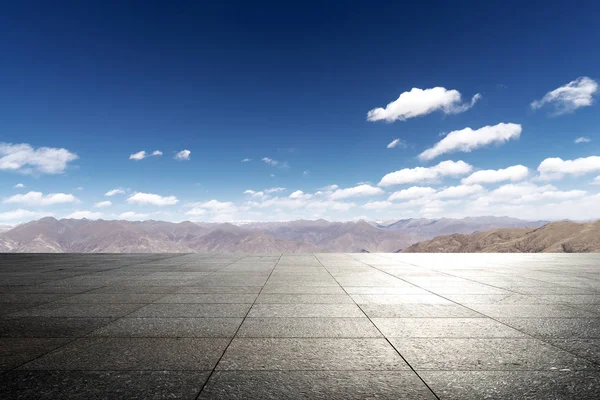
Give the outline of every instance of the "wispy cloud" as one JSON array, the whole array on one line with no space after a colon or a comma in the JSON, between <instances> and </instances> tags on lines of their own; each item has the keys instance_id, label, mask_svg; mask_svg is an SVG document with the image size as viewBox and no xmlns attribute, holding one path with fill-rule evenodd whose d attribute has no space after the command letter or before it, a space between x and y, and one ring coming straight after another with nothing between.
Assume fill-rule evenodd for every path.
<instances>
[{"instance_id":1,"label":"wispy cloud","mask_svg":"<svg viewBox=\"0 0 600 400\"><path fill-rule=\"evenodd\" d=\"M71 152L63 148L56 148L42 147L35 149L30 145L25 143L21 144L0 143L0 170L10 170L26 174L33 174L37 173L46 174L60 174L64 172L70 162L79 158L77 154Z\"/></svg>"},{"instance_id":2,"label":"wispy cloud","mask_svg":"<svg viewBox=\"0 0 600 400\"><path fill-rule=\"evenodd\" d=\"M136 153L131 154L129 157L130 160L134 160L138 161L152 156L162 156L163 154L160 150L156 150L151 153L150 154L143 150Z\"/></svg>"},{"instance_id":3,"label":"wispy cloud","mask_svg":"<svg viewBox=\"0 0 600 400\"><path fill-rule=\"evenodd\" d=\"M128 197L126 201L130 204L163 206L172 205L178 204L179 200L174 196L161 196L156 194L139 192Z\"/></svg>"},{"instance_id":4,"label":"wispy cloud","mask_svg":"<svg viewBox=\"0 0 600 400\"><path fill-rule=\"evenodd\" d=\"M397 120L403 121L410 118L422 116L439 110L446 114L454 114L463 112L471 108L481 97L480 93L473 96L470 103L462 103L461 94L456 90L448 90L442 87L434 87L436 88L424 89L414 88L410 91L402 93L396 100L391 102L384 108L376 108L369 111L367 115L367 121L375 121L384 120L388 122L393 122Z\"/></svg>"},{"instance_id":5,"label":"wispy cloud","mask_svg":"<svg viewBox=\"0 0 600 400\"><path fill-rule=\"evenodd\" d=\"M531 102L532 109L538 109L547 104L553 105L555 110L553 115L560 115L572 112L581 107L591 106L593 102L593 97L598 89L598 84L590 78L584 76L572 81L567 84L549 92L541 99Z\"/></svg>"},{"instance_id":6,"label":"wispy cloud","mask_svg":"<svg viewBox=\"0 0 600 400\"><path fill-rule=\"evenodd\" d=\"M586 143L592 142L591 141L591 139L586 137L578 137L580 138L576 138L574 141L575 144Z\"/></svg>"},{"instance_id":7,"label":"wispy cloud","mask_svg":"<svg viewBox=\"0 0 600 400\"><path fill-rule=\"evenodd\" d=\"M504 143L512 139L518 139L522 130L521 124L507 123L501 123L493 126L487 126L474 130L468 127L461 130L451 132L431 148L426 150L419 155L420 160L430 160L443 154L455 152L470 152L475 149L487 146L491 144L499 144Z\"/></svg>"},{"instance_id":8,"label":"wispy cloud","mask_svg":"<svg viewBox=\"0 0 600 400\"><path fill-rule=\"evenodd\" d=\"M466 178L462 179L462 183L467 185L476 184L484 184L495 183L505 181L521 181L527 178L529 174L529 169L521 164L503 169L493 170L482 170L474 172L473 174Z\"/></svg>"},{"instance_id":9,"label":"wispy cloud","mask_svg":"<svg viewBox=\"0 0 600 400\"><path fill-rule=\"evenodd\" d=\"M398 147L403 147L403 148L407 147L406 143L400 139L398 138L396 138L386 146L389 150L390 149Z\"/></svg>"},{"instance_id":10,"label":"wispy cloud","mask_svg":"<svg viewBox=\"0 0 600 400\"><path fill-rule=\"evenodd\" d=\"M448 160L431 167L425 167L407 168L387 174L382 178L378 185L381 186L387 186L411 183L420 182L434 182L443 177L454 177L464 175L472 171L472 166L462 161L452 161Z\"/></svg>"},{"instance_id":11,"label":"wispy cloud","mask_svg":"<svg viewBox=\"0 0 600 400\"><path fill-rule=\"evenodd\" d=\"M23 204L33 206L43 206L68 203L76 203L80 201L77 198L71 194L59 193L53 193L45 195L41 192L31 191L25 194L19 194L11 196L5 199L2 203L9 204Z\"/></svg>"},{"instance_id":12,"label":"wispy cloud","mask_svg":"<svg viewBox=\"0 0 600 400\"><path fill-rule=\"evenodd\" d=\"M105 197L106 196L110 197L118 194L125 194L125 190L124 190L120 188L116 188L116 189L109 190L109 191L105 193Z\"/></svg>"},{"instance_id":13,"label":"wispy cloud","mask_svg":"<svg viewBox=\"0 0 600 400\"><path fill-rule=\"evenodd\" d=\"M16 183L18 184L14 185L14 188L24 188L25 186L25 185L21 183Z\"/></svg>"},{"instance_id":14,"label":"wispy cloud","mask_svg":"<svg viewBox=\"0 0 600 400\"><path fill-rule=\"evenodd\" d=\"M243 163L250 162L253 160L250 158L245 158L240 161Z\"/></svg>"},{"instance_id":15,"label":"wispy cloud","mask_svg":"<svg viewBox=\"0 0 600 400\"><path fill-rule=\"evenodd\" d=\"M185 149L181 151L177 152L174 158L180 161L189 160L190 158L191 151Z\"/></svg>"},{"instance_id":16,"label":"wispy cloud","mask_svg":"<svg viewBox=\"0 0 600 400\"><path fill-rule=\"evenodd\" d=\"M109 207L113 204L112 203L111 201L101 201L103 202L98 202L94 204L94 207L99 208L104 208Z\"/></svg>"}]
</instances>

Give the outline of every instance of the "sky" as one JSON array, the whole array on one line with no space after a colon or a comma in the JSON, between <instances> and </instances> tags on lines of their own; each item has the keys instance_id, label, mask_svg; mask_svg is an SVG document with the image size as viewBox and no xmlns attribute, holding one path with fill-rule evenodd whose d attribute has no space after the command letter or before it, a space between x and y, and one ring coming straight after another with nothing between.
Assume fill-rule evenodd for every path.
<instances>
[{"instance_id":1,"label":"sky","mask_svg":"<svg viewBox=\"0 0 600 400\"><path fill-rule=\"evenodd\" d=\"M336 1L302 2L130 2L27 1L6 3L0 18L0 224L12 225L47 216L63 218L230 222L307 219L378 220L480 216L508 216L531 220L600 219L600 109L598 105L600 72L598 2L530 2L525 9L520 2L462 2L460 7L443 2L340 2Z\"/></svg>"}]
</instances>

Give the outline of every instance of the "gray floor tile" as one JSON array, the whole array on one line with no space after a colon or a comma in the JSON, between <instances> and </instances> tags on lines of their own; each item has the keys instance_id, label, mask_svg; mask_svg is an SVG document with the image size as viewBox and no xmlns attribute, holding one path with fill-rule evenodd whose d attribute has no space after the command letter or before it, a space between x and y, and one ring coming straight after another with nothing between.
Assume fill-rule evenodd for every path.
<instances>
[{"instance_id":1,"label":"gray floor tile","mask_svg":"<svg viewBox=\"0 0 600 400\"><path fill-rule=\"evenodd\" d=\"M361 318L366 316L357 305L348 303L338 304L321 304L307 303L299 304L287 303L283 304L265 303L258 303L253 305L247 317L254 318L266 317L270 318L283 317L294 317L298 318L307 317L326 317L333 318L337 317L356 318Z\"/></svg>"},{"instance_id":2,"label":"gray floor tile","mask_svg":"<svg viewBox=\"0 0 600 400\"><path fill-rule=\"evenodd\" d=\"M73 339L45 338L0 338L0 370L15 368L22 364L34 359L55 349L67 343Z\"/></svg>"},{"instance_id":3,"label":"gray floor tile","mask_svg":"<svg viewBox=\"0 0 600 400\"><path fill-rule=\"evenodd\" d=\"M12 371L0 377L0 391L4 400L21 399L38 399L42 400L69 399L79 400L102 399L185 399L194 400L211 372L193 371Z\"/></svg>"},{"instance_id":4,"label":"gray floor tile","mask_svg":"<svg viewBox=\"0 0 600 400\"><path fill-rule=\"evenodd\" d=\"M145 317L168 318L209 318L213 317L230 318L244 318L252 306L251 304L231 303L222 304L214 303L197 303L175 304L171 303L157 304L156 303L147 305L141 308L128 315L128 317Z\"/></svg>"},{"instance_id":5,"label":"gray floor tile","mask_svg":"<svg viewBox=\"0 0 600 400\"><path fill-rule=\"evenodd\" d=\"M487 318L373 318L372 321L381 331L386 337L429 338L528 338L528 336L518 331L503 324Z\"/></svg>"},{"instance_id":6,"label":"gray floor tile","mask_svg":"<svg viewBox=\"0 0 600 400\"><path fill-rule=\"evenodd\" d=\"M122 318L91 333L90 336L97 337L233 337L242 322L242 318Z\"/></svg>"},{"instance_id":7,"label":"gray floor tile","mask_svg":"<svg viewBox=\"0 0 600 400\"><path fill-rule=\"evenodd\" d=\"M514 328L533 336L541 338L600 338L600 318L498 318L498 320Z\"/></svg>"},{"instance_id":8,"label":"gray floor tile","mask_svg":"<svg viewBox=\"0 0 600 400\"><path fill-rule=\"evenodd\" d=\"M360 307L370 318L483 318L483 315L460 305L452 304L361 304Z\"/></svg>"},{"instance_id":9,"label":"gray floor tile","mask_svg":"<svg viewBox=\"0 0 600 400\"><path fill-rule=\"evenodd\" d=\"M281 339L235 338L217 366L217 370L367 370L408 370L408 366L385 339L315 339L311 338L299 339Z\"/></svg>"},{"instance_id":10,"label":"gray floor tile","mask_svg":"<svg viewBox=\"0 0 600 400\"><path fill-rule=\"evenodd\" d=\"M212 369L225 349L231 339L217 338L82 338L59 349L24 365L19 369L28 370L208 370Z\"/></svg>"},{"instance_id":11,"label":"gray floor tile","mask_svg":"<svg viewBox=\"0 0 600 400\"><path fill-rule=\"evenodd\" d=\"M248 400L281 399L298 400L305 399L340 400L379 399L383 400L436 399L433 395L418 377L411 371L218 371L210 378L199 399L241 399Z\"/></svg>"},{"instance_id":12,"label":"gray floor tile","mask_svg":"<svg viewBox=\"0 0 600 400\"><path fill-rule=\"evenodd\" d=\"M582 399L595 399L600 398L600 375L596 372L568 371L554 371L550 372L532 371L420 371L420 375L436 394L443 400L477 400L481 399L518 400L524 399L529 400L548 399L559 400Z\"/></svg>"},{"instance_id":13,"label":"gray floor tile","mask_svg":"<svg viewBox=\"0 0 600 400\"><path fill-rule=\"evenodd\" d=\"M260 294L255 303L271 303L276 304L278 303L283 304L288 303L297 304L304 303L327 304L337 304L348 303L352 304L354 303L351 298L347 295L317 294Z\"/></svg>"},{"instance_id":14,"label":"gray floor tile","mask_svg":"<svg viewBox=\"0 0 600 400\"><path fill-rule=\"evenodd\" d=\"M236 337L247 337L264 338L277 337L300 338L306 337L321 338L337 337L338 338L354 338L381 337L381 335L372 323L366 318L247 318L242 325Z\"/></svg>"},{"instance_id":15,"label":"gray floor tile","mask_svg":"<svg viewBox=\"0 0 600 400\"><path fill-rule=\"evenodd\" d=\"M156 301L156 303L237 303L252 304L255 300L258 294L240 294L218 293L213 293L211 294L173 294L167 295Z\"/></svg>"},{"instance_id":16,"label":"gray floor tile","mask_svg":"<svg viewBox=\"0 0 600 400\"><path fill-rule=\"evenodd\" d=\"M69 337L76 337L85 335L93 330L110 323L113 319L109 318L86 318L42 317L6 317L0 319L0 337L48 337L52 338Z\"/></svg>"},{"instance_id":17,"label":"gray floor tile","mask_svg":"<svg viewBox=\"0 0 600 400\"><path fill-rule=\"evenodd\" d=\"M33 317L77 317L102 318L121 317L143 306L142 304L90 304L80 303L76 304L68 303L50 303L10 314L10 316Z\"/></svg>"},{"instance_id":18,"label":"gray floor tile","mask_svg":"<svg viewBox=\"0 0 600 400\"><path fill-rule=\"evenodd\" d=\"M600 369L598 366L536 339L442 339L389 338L394 346L417 371L424 370L505 370L509 371L524 370L543 370L547 371L564 369L575 370Z\"/></svg>"}]
</instances>

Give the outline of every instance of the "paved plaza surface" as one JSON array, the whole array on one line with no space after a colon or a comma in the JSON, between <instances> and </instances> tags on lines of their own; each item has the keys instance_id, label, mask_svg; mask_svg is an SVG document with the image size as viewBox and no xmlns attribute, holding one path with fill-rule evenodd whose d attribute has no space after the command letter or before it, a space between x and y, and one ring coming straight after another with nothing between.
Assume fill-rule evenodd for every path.
<instances>
[{"instance_id":1,"label":"paved plaza surface","mask_svg":"<svg viewBox=\"0 0 600 400\"><path fill-rule=\"evenodd\" d=\"M32 255L0 255L0 399L501 399L600 399L600 255L456 254L333 254L274 254Z\"/></svg>"}]
</instances>

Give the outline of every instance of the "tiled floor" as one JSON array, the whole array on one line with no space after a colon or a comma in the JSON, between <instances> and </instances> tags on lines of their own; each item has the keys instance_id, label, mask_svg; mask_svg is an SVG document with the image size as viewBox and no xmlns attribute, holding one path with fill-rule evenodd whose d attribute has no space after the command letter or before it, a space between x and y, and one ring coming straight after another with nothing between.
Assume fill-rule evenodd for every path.
<instances>
[{"instance_id":1,"label":"tiled floor","mask_svg":"<svg viewBox=\"0 0 600 400\"><path fill-rule=\"evenodd\" d=\"M236 254L142 255L0 255L0 399L329 399L600 399L600 255L506 255L364 254L240 255Z\"/></svg>"}]
</instances>

